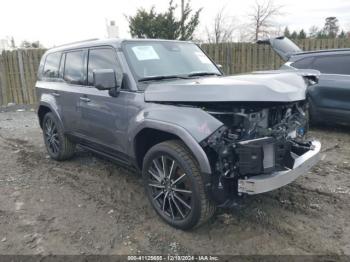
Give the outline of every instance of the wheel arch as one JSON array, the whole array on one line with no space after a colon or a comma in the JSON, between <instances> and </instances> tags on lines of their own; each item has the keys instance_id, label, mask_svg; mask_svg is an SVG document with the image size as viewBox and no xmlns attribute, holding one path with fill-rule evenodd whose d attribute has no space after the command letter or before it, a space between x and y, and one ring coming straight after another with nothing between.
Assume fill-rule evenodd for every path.
<instances>
[{"instance_id":1,"label":"wheel arch","mask_svg":"<svg viewBox=\"0 0 350 262\"><path fill-rule=\"evenodd\" d=\"M191 152L197 161L199 165L201 172L207 174L211 174L211 167L207 156L203 149L195 139L183 128L169 123L153 120L145 120L134 132L132 136L132 146L130 147L132 150L131 155L135 156L136 163L138 168L142 169L143 158L149 149L154 145L161 142L168 140L174 139L178 139L182 141L188 148Z\"/></svg>"},{"instance_id":2,"label":"wheel arch","mask_svg":"<svg viewBox=\"0 0 350 262\"><path fill-rule=\"evenodd\" d=\"M60 125L63 126L62 123L62 121L60 116L58 113L57 109L53 107L48 103L44 102L41 102L39 105L38 110L37 108L37 113L40 127L42 128L42 124L45 114L47 114L49 112L53 113L57 118L59 122Z\"/></svg>"},{"instance_id":3,"label":"wheel arch","mask_svg":"<svg viewBox=\"0 0 350 262\"><path fill-rule=\"evenodd\" d=\"M181 140L181 138L171 133L159 130L152 128L144 128L137 134L134 140L134 149L136 160L137 165L140 170L142 169L143 161L143 159L146 154L149 150L150 148L159 143L169 140Z\"/></svg>"},{"instance_id":4,"label":"wheel arch","mask_svg":"<svg viewBox=\"0 0 350 262\"><path fill-rule=\"evenodd\" d=\"M38 118L39 120L39 124L42 129L43 125L43 119L45 115L49 112L53 112L52 111L49 107L44 105L40 105L37 112Z\"/></svg>"}]
</instances>

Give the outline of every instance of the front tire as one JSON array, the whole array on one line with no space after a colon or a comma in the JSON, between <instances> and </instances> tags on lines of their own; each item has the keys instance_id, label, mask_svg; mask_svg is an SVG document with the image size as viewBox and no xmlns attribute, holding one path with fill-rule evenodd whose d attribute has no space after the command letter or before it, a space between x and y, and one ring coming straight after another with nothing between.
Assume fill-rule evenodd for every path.
<instances>
[{"instance_id":1,"label":"front tire","mask_svg":"<svg viewBox=\"0 0 350 262\"><path fill-rule=\"evenodd\" d=\"M64 133L62 128L59 122L53 113L50 112L44 115L42 125L44 141L46 146L47 151L51 158L60 161L68 159L72 157L75 151L75 144L68 139Z\"/></svg>"},{"instance_id":2,"label":"front tire","mask_svg":"<svg viewBox=\"0 0 350 262\"><path fill-rule=\"evenodd\" d=\"M202 224L208 220L215 212L215 206L205 193L204 182L196 161L187 147L180 140L172 140L160 143L152 147L147 153L144 159L142 173L147 195L154 209L161 218L173 227L185 230Z\"/></svg>"}]
</instances>

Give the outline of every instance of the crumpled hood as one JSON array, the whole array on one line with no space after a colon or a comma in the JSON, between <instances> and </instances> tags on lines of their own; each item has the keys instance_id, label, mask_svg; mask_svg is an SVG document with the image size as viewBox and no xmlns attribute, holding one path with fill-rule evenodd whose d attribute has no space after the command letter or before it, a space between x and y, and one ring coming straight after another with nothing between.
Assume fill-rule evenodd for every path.
<instances>
[{"instance_id":1,"label":"crumpled hood","mask_svg":"<svg viewBox=\"0 0 350 262\"><path fill-rule=\"evenodd\" d=\"M203 78L152 83L145 89L145 101L154 102L230 102L228 101L236 102L240 101L253 102L290 102L304 100L307 84L303 77L294 72L288 71L268 71L268 72L243 75L216 77L209 77Z\"/></svg>"}]
</instances>

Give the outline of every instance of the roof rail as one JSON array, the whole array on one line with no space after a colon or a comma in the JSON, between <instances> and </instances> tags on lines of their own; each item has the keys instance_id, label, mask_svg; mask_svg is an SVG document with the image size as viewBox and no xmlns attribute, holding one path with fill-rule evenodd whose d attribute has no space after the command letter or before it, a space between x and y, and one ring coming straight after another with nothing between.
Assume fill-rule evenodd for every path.
<instances>
[{"instance_id":1,"label":"roof rail","mask_svg":"<svg viewBox=\"0 0 350 262\"><path fill-rule=\"evenodd\" d=\"M99 38L92 38L90 39L89 39L78 41L68 43L56 46L54 46L54 48L61 47L74 44L82 43L92 41L99 40Z\"/></svg>"}]
</instances>

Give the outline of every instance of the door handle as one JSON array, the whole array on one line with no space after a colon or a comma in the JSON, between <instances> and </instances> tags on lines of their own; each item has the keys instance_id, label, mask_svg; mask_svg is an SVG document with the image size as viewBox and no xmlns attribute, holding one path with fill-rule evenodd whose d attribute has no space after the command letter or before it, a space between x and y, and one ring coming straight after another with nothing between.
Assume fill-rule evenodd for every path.
<instances>
[{"instance_id":1,"label":"door handle","mask_svg":"<svg viewBox=\"0 0 350 262\"><path fill-rule=\"evenodd\" d=\"M52 95L56 97L59 97L61 95L59 93L55 92L53 92Z\"/></svg>"},{"instance_id":2,"label":"door handle","mask_svg":"<svg viewBox=\"0 0 350 262\"><path fill-rule=\"evenodd\" d=\"M91 100L89 98L85 97L80 97L79 99L84 102L90 102Z\"/></svg>"}]
</instances>

